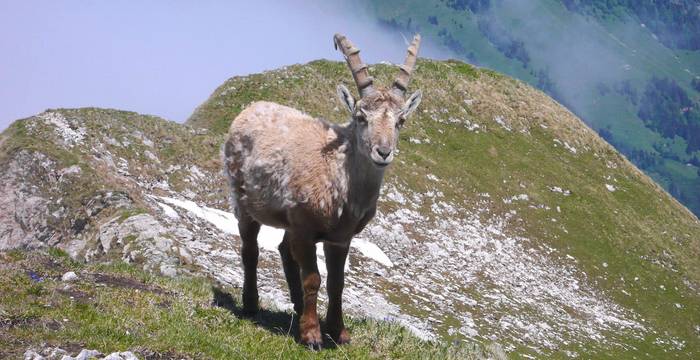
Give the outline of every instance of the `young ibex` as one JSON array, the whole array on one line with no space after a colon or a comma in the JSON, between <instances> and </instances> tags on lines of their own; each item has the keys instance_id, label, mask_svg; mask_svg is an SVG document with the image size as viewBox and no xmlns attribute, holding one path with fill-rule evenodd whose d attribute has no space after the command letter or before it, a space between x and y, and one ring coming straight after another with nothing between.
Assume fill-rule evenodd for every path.
<instances>
[{"instance_id":1,"label":"young ibex","mask_svg":"<svg viewBox=\"0 0 700 360\"><path fill-rule=\"evenodd\" d=\"M255 102L242 111L231 124L224 150L224 169L230 183L232 207L238 220L242 244L242 260L244 271L243 300L244 312L255 313L258 309L257 277L256 272L258 257L257 235L262 224L284 229L285 233L279 248L292 302L300 320L300 341L314 348L320 348L322 340L316 306L321 279L317 267L315 244L323 241L328 274L327 285L329 300L327 319L327 332L338 345L351 340L343 324L341 297L344 285L344 267L351 239L362 230L375 213L377 200L385 169L393 161L400 127L421 102L421 90L417 91L404 101L406 89L415 64L420 40L419 34L414 37L404 63L391 89L375 88L366 66L361 62L358 49L343 35L335 34L334 39L336 48L340 48L352 73L361 98L356 101L345 86L338 85L338 95L353 117L346 125L337 125L311 117L295 109L269 102Z\"/></svg>"}]
</instances>

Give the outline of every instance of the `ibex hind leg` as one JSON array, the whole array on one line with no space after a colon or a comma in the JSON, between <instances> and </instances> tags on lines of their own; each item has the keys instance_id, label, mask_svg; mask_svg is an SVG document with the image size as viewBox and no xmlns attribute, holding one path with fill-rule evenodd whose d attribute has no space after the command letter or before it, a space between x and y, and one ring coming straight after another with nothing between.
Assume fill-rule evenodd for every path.
<instances>
[{"instance_id":1,"label":"ibex hind leg","mask_svg":"<svg viewBox=\"0 0 700 360\"><path fill-rule=\"evenodd\" d=\"M244 273L243 296L243 312L247 315L253 315L257 313L258 309L257 272L257 265L259 253L257 241L258 233L260 229L260 223L251 218L248 214L240 213L238 219L238 224L240 235L242 241L241 252Z\"/></svg>"},{"instance_id":2,"label":"ibex hind leg","mask_svg":"<svg viewBox=\"0 0 700 360\"><path fill-rule=\"evenodd\" d=\"M290 236L289 232L285 232L283 240L278 247L282 261L284 271L290 294L290 298L294 306L297 316L301 316L303 311L303 293L300 275L300 269L298 264L294 259L291 253L291 250L289 242Z\"/></svg>"}]
</instances>

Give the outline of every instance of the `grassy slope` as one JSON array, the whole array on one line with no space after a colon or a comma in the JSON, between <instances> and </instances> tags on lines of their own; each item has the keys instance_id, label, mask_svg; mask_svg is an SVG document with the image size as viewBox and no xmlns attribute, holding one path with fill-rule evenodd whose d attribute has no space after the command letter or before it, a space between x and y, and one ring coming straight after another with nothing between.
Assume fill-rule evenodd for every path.
<instances>
[{"instance_id":1,"label":"grassy slope","mask_svg":"<svg viewBox=\"0 0 700 360\"><path fill-rule=\"evenodd\" d=\"M686 286L700 283L700 226L696 219L571 114L543 94L522 83L487 70L479 70L458 62L421 61L411 87L424 89L424 101L402 135L399 163L390 170L389 181L405 183L411 191L420 192L434 189L434 184L423 176L429 172L451 183L441 190L450 201L470 206L477 203L479 193L488 193L494 201L491 206L496 214L515 210L523 221L510 224L513 232L550 245L575 257L592 282L618 302L640 313L658 333L676 337L687 342L686 348L677 354L698 354L700 346L694 327L700 324L700 302L697 291ZM211 129L201 136L190 128L156 118L121 111L94 109L61 110L66 116L82 118L90 134L111 134L116 139L119 132L132 133L136 128L156 142L155 149L163 167L181 163L194 164L215 171L218 167L218 149L228 124L243 107L254 100L267 99L293 106L334 121L342 121L347 117L335 100L335 84L342 81L351 86L345 65L339 62L317 61L306 65L295 65L283 70L230 79L214 92L208 101L198 108L189 121L191 125ZM52 132L27 135L26 122L18 121L0 136L0 163L12 152L26 148L42 151L65 166L76 163L82 166L82 154L52 146ZM644 340L628 340L637 350L612 349L604 353L592 352L589 356L630 357L647 353L658 356L668 355L652 344L655 338L651 335ZM94 190L119 188L122 184L107 183L94 171L84 169L86 191L70 192L77 196ZM382 84L395 74L396 68L377 64L371 70ZM143 157L143 149L109 148L121 157ZM523 193L528 193L531 202L506 204L499 200ZM176 191L183 182L175 171L168 180ZM549 186L560 186L573 192L567 197L549 190ZM223 193L212 191L207 203L223 202ZM493 120L500 115L513 130L508 132ZM141 171L147 175L152 164L146 159L140 159ZM578 152L574 155L554 140L574 145ZM408 142L411 137L431 140L430 144ZM480 125L478 132L470 131L465 121ZM605 187L606 183L615 185L619 190L610 193ZM548 205L550 209L533 208L528 205ZM84 199L77 197L69 201L79 203Z\"/></svg>"},{"instance_id":2,"label":"grassy slope","mask_svg":"<svg viewBox=\"0 0 700 360\"><path fill-rule=\"evenodd\" d=\"M390 170L389 181L401 180L416 192L428 191L432 185L419 174L431 173L451 182L449 188L441 189L451 201L468 204L476 203L478 193L490 193L496 213L516 210L523 221L512 226L514 232L551 245L576 258L591 280L618 302L635 310L651 323L656 330L687 341L687 351L697 354L700 344L694 329L700 322L700 296L683 282L700 283L700 225L696 218L627 161L570 113L540 92L520 82L486 70L479 70L460 62L421 61L411 87L424 90L423 104L403 134L400 146L402 163ZM229 79L190 117L189 124L222 133L241 108L254 100L273 100L337 122L346 119L333 96L335 83L348 81L346 66L338 62L317 61L303 66L295 65L283 70ZM505 204L498 200L527 192L533 203L562 208L560 213L533 208L525 204ZM654 336L641 340L630 339L630 344L638 349L626 355L660 352L652 344ZM377 64L370 71L382 83L388 83L396 68ZM478 133L468 130L464 124L450 123L450 119L467 120L481 126ZM549 190L549 186L560 186L573 192L568 198ZM513 130L508 132L493 120L501 115ZM416 144L407 140L412 137L432 139L430 144ZM576 155L554 141L565 141L578 149ZM618 190L612 193L605 188L605 183L614 185ZM620 356L617 352L595 355Z\"/></svg>"},{"instance_id":3,"label":"grassy slope","mask_svg":"<svg viewBox=\"0 0 700 360\"><path fill-rule=\"evenodd\" d=\"M348 325L354 336L352 345L333 349L333 344L326 344L330 349L316 353L308 351L294 342L296 323L292 324L290 314L267 310L263 316L249 320L237 316L239 289L214 289L208 280L198 277L171 279L154 276L125 263L84 265L70 260L64 252L53 249L49 253L14 251L0 254L0 343L0 358L20 358L28 347L44 343L77 353L82 348L96 349L105 353L130 349L150 358L228 359L271 358L297 359L366 358L404 358L413 359L436 358L469 359L487 356L468 343L448 345L421 341L403 328L392 324L348 319ZM80 279L68 287L60 278L65 271L75 271ZM30 272L42 277L39 282L31 278Z\"/></svg>"},{"instance_id":4,"label":"grassy slope","mask_svg":"<svg viewBox=\"0 0 700 360\"><path fill-rule=\"evenodd\" d=\"M699 70L698 59L700 52L676 51L662 45L647 28L642 28L634 19L597 21L567 11L560 1L550 0L528 2L529 6L522 6L517 2L502 3L492 2L492 13L508 30L513 37L524 41L531 59L530 67L526 69L517 61L507 58L485 39L476 26L476 19L485 15L474 15L468 11L455 11L439 1L367 1L371 13L381 20L389 21L394 20L405 26L410 17L412 28L417 28L435 42L440 42L436 33L444 28L470 52L474 53L479 63L532 84L538 82L530 71L551 68L552 54L550 49L561 49L558 38L550 34L568 34L573 23L588 35L582 37L582 48L589 42L604 56L612 56L611 69L597 69L606 73L607 85L613 87L619 80L629 79L641 97L647 81L653 76L672 78L696 100L700 95L690 87L690 82ZM637 116L637 109L616 93L601 95L596 89L598 77L584 78L573 76L576 80L576 94L565 95L570 102L577 105L577 112L595 129L609 128L617 140L630 148L656 153L653 144L666 143L661 135L647 128ZM689 172L678 172L677 168L684 165L692 156L686 155L684 146L671 153L682 161L669 158L655 169L658 173L652 175L666 187L672 178L685 193L695 194L700 183L696 166ZM557 65L567 69L567 74L575 74L587 68L586 64L575 58L557 60L566 63ZM439 23L438 27L428 23L427 16L437 16ZM691 203L692 209L700 212L700 204ZM522 19L542 19L541 23ZM630 65L629 69L623 71L622 64ZM557 84L561 89L565 84Z\"/></svg>"}]
</instances>

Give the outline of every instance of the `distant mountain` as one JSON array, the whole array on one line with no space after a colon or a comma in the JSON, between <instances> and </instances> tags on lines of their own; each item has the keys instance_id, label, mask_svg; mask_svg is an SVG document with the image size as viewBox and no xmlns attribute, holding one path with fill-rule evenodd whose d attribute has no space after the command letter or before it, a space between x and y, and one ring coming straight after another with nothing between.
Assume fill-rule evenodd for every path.
<instances>
[{"instance_id":1,"label":"distant mountain","mask_svg":"<svg viewBox=\"0 0 700 360\"><path fill-rule=\"evenodd\" d=\"M627 358L698 357L700 351L700 221L572 114L543 93L513 78L455 61L420 60L410 88L424 90L423 103L402 134L397 161L391 166L380 199L378 216L353 242L344 300L350 316L395 320L426 338L482 344L499 343L506 352L537 357ZM307 64L226 80L184 125L130 112L93 108L52 110L15 122L0 137L0 250L54 246L65 250L71 257L92 262L123 259L152 272L171 277L201 274L230 287L240 286L242 273L239 260L240 245L233 215L229 212L225 182L220 173L220 147L231 120L253 100L272 100L339 123L348 117L335 98L335 84L352 82L344 62L315 61ZM264 228L261 243L260 295L283 310L291 309L275 243L282 238L278 230ZM370 70L380 83L387 83L397 70L393 65L373 65Z\"/></svg>"},{"instance_id":2,"label":"distant mountain","mask_svg":"<svg viewBox=\"0 0 700 360\"><path fill-rule=\"evenodd\" d=\"M381 1L365 0L366 7L377 20L391 30L405 33L420 32L430 40L448 48L460 59L511 75L543 90L576 114L633 162L694 212L700 215L700 82L700 0L665 1L591 0L477 0Z\"/></svg>"}]
</instances>

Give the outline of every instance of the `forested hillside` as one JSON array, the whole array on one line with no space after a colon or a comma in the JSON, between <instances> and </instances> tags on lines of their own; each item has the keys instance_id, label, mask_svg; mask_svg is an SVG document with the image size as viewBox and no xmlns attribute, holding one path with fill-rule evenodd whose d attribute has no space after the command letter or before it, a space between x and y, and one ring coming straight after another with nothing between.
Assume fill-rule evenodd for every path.
<instances>
[{"instance_id":1,"label":"forested hillside","mask_svg":"<svg viewBox=\"0 0 700 360\"><path fill-rule=\"evenodd\" d=\"M478 0L380 1L366 0L367 8L376 19L390 30L404 33L421 32L430 40L449 49L456 57L474 64L504 72L541 89L581 117L602 136L694 212L700 214L700 102L700 2L691 0L642 2L623 0Z\"/></svg>"},{"instance_id":2,"label":"forested hillside","mask_svg":"<svg viewBox=\"0 0 700 360\"><path fill-rule=\"evenodd\" d=\"M696 0L652 1L612 0L562 0L563 4L570 10L592 15L601 19L611 18L615 20L624 20L626 15L633 14L641 21L651 28L663 43L668 47L692 50L700 50L700 3Z\"/></svg>"}]
</instances>

